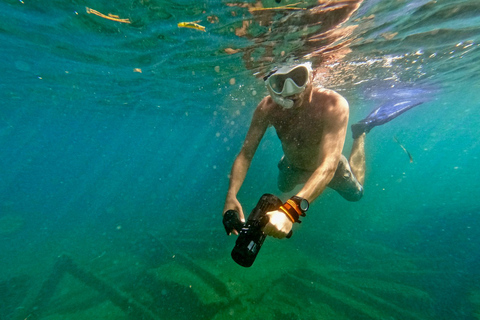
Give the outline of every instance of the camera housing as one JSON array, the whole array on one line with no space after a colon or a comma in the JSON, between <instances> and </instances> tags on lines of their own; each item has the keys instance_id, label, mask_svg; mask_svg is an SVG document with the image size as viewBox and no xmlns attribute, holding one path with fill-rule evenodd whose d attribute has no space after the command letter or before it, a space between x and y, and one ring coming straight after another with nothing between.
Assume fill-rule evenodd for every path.
<instances>
[{"instance_id":1,"label":"camera housing","mask_svg":"<svg viewBox=\"0 0 480 320\"><path fill-rule=\"evenodd\" d=\"M263 194L255 207L251 212L245 224L240 221L238 212L234 210L228 210L224 216L223 221L227 234L230 234L235 228L239 233L236 243L232 251L231 256L236 263L244 267L250 267L254 262L261 248L266 237L262 230L268 222L268 217L266 213L277 209L282 205L282 201L274 195L270 194ZM291 237L291 233L287 236L287 237Z\"/></svg>"}]
</instances>

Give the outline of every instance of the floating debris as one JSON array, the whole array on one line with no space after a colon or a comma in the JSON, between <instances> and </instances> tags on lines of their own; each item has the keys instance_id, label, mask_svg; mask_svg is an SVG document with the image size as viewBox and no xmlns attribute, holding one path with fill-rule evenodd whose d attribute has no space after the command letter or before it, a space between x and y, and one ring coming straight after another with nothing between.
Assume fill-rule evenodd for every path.
<instances>
[{"instance_id":1,"label":"floating debris","mask_svg":"<svg viewBox=\"0 0 480 320\"><path fill-rule=\"evenodd\" d=\"M300 4L302 2L298 2L298 3L291 4L283 6L275 7L263 8L259 8L253 7L255 8L249 8L250 13L251 12L258 11L279 10L306 10L306 8L296 7L293 6Z\"/></svg>"},{"instance_id":2,"label":"floating debris","mask_svg":"<svg viewBox=\"0 0 480 320\"><path fill-rule=\"evenodd\" d=\"M131 24L131 21L127 18L128 19L123 19L121 18L117 15L110 14L106 15L88 7L86 7L86 12L89 14L93 14L103 18L106 19L118 22Z\"/></svg>"},{"instance_id":3,"label":"floating debris","mask_svg":"<svg viewBox=\"0 0 480 320\"><path fill-rule=\"evenodd\" d=\"M214 23L218 23L219 21L219 20L218 16L214 15L209 16L207 17L207 21L213 24Z\"/></svg>"},{"instance_id":4,"label":"floating debris","mask_svg":"<svg viewBox=\"0 0 480 320\"><path fill-rule=\"evenodd\" d=\"M178 27L181 28L188 28L195 29L201 31L206 32L205 27L198 24L199 23L196 23L201 21L197 21L193 22L182 22L178 23Z\"/></svg>"},{"instance_id":5,"label":"floating debris","mask_svg":"<svg viewBox=\"0 0 480 320\"><path fill-rule=\"evenodd\" d=\"M228 54L235 54L241 51L241 49L225 48L224 51Z\"/></svg>"}]
</instances>

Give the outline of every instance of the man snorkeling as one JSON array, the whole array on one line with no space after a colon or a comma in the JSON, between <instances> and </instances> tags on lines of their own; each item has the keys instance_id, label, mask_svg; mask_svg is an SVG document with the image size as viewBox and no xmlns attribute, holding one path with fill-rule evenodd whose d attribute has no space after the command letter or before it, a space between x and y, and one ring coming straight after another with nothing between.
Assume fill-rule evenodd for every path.
<instances>
[{"instance_id":1,"label":"man snorkeling","mask_svg":"<svg viewBox=\"0 0 480 320\"><path fill-rule=\"evenodd\" d=\"M273 125L281 142L284 155L278 164L279 171L278 186L282 192L292 191L298 184L305 184L299 191L277 210L266 213L270 219L262 231L267 235L279 238L286 237L295 222L299 221L299 216L304 216L310 204L328 187L337 191L341 196L350 201L359 201L363 195L363 186L365 174L365 136L373 127L389 121L409 109L417 105L406 101L374 110L368 117L352 126L354 140L349 160L342 155L348 125L349 107L346 99L334 91L313 86L313 72L310 62L296 65L286 66L272 72L263 79L270 94L261 101L255 111L249 129L242 147L232 166L229 187L223 211L235 210L239 213L241 221L245 221L243 209L237 198L237 194L244 180L256 150L268 127Z\"/></svg>"}]
</instances>

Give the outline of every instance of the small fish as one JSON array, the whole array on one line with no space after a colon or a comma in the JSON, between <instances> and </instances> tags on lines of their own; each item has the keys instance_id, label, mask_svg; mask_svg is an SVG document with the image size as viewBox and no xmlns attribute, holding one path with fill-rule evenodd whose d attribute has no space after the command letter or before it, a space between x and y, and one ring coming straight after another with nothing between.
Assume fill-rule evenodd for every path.
<instances>
[{"instance_id":1,"label":"small fish","mask_svg":"<svg viewBox=\"0 0 480 320\"><path fill-rule=\"evenodd\" d=\"M206 32L205 27L198 24L199 21L195 21L197 22L182 22L178 23L178 27L181 28L188 28L195 29L201 31Z\"/></svg>"},{"instance_id":2,"label":"small fish","mask_svg":"<svg viewBox=\"0 0 480 320\"><path fill-rule=\"evenodd\" d=\"M408 156L410 160L410 163L413 163L413 158L409 152L399 141L396 137L397 136L393 136L394 141L398 144L399 144L399 145Z\"/></svg>"}]
</instances>

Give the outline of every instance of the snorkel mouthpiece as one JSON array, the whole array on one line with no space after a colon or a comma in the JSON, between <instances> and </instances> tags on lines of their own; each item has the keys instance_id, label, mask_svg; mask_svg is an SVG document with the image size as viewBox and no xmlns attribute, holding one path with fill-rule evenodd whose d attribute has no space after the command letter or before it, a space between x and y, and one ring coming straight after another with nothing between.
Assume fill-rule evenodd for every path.
<instances>
[{"instance_id":1,"label":"snorkel mouthpiece","mask_svg":"<svg viewBox=\"0 0 480 320\"><path fill-rule=\"evenodd\" d=\"M293 107L294 103L294 101L290 99L287 99L278 94L274 93L270 86L267 85L267 89L269 90L271 98L275 101L274 102L286 109L289 109Z\"/></svg>"}]
</instances>

